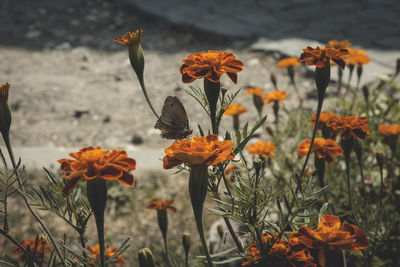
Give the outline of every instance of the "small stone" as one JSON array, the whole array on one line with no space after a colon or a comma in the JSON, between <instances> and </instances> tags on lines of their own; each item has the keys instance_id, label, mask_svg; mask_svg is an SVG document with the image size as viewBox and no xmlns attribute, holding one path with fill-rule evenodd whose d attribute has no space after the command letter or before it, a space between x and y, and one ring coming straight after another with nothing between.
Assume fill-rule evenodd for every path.
<instances>
[{"instance_id":1,"label":"small stone","mask_svg":"<svg viewBox=\"0 0 400 267\"><path fill-rule=\"evenodd\" d=\"M91 112L87 109L83 109L85 108L81 109L78 109L74 111L74 115L72 115L76 118L81 118L84 114L88 114Z\"/></svg>"},{"instance_id":2,"label":"small stone","mask_svg":"<svg viewBox=\"0 0 400 267\"><path fill-rule=\"evenodd\" d=\"M143 144L144 140L143 139L140 135L135 134L132 138L131 142L136 145L138 145Z\"/></svg>"},{"instance_id":3,"label":"small stone","mask_svg":"<svg viewBox=\"0 0 400 267\"><path fill-rule=\"evenodd\" d=\"M109 123L111 121L111 117L112 116L108 115L103 119L103 123Z\"/></svg>"},{"instance_id":4,"label":"small stone","mask_svg":"<svg viewBox=\"0 0 400 267\"><path fill-rule=\"evenodd\" d=\"M122 79L120 76L115 76L114 79L116 81L118 82L123 80Z\"/></svg>"},{"instance_id":5,"label":"small stone","mask_svg":"<svg viewBox=\"0 0 400 267\"><path fill-rule=\"evenodd\" d=\"M33 31L29 31L25 36L26 39L37 39L39 36L40 38L41 32L36 30L31 30Z\"/></svg>"},{"instance_id":6,"label":"small stone","mask_svg":"<svg viewBox=\"0 0 400 267\"><path fill-rule=\"evenodd\" d=\"M71 44L67 42L63 42L65 43L62 43L58 45L54 48L55 50L66 51L70 50L71 48Z\"/></svg>"}]
</instances>

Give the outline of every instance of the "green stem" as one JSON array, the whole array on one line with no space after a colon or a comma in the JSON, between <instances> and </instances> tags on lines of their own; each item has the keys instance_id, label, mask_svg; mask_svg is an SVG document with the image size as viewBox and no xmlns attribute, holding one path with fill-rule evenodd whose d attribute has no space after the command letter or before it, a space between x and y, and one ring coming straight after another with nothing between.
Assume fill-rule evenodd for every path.
<instances>
[{"instance_id":1,"label":"green stem","mask_svg":"<svg viewBox=\"0 0 400 267\"><path fill-rule=\"evenodd\" d=\"M204 87L205 95L206 95L209 106L210 115L212 130L213 134L219 135L218 134L218 128L216 120L216 115L217 105L219 94L221 89L220 82L214 82L210 81L206 78L204 78Z\"/></svg>"},{"instance_id":2,"label":"green stem","mask_svg":"<svg viewBox=\"0 0 400 267\"><path fill-rule=\"evenodd\" d=\"M199 165L192 165L191 168L189 180L189 189L195 220L202 245L206 255L207 263L207 267L213 267L211 256L207 245L203 223L203 207L207 192L208 182L208 171L207 166Z\"/></svg>"},{"instance_id":3,"label":"green stem","mask_svg":"<svg viewBox=\"0 0 400 267\"><path fill-rule=\"evenodd\" d=\"M350 209L352 213L354 219L357 225L359 225L353 208L352 196L351 191L350 172L350 156L352 148L353 142L353 138L347 140L343 140L343 146L345 161L346 167L347 187L348 196Z\"/></svg>"},{"instance_id":4,"label":"green stem","mask_svg":"<svg viewBox=\"0 0 400 267\"><path fill-rule=\"evenodd\" d=\"M95 178L95 179L87 181L87 194L89 202L92 208L95 219L98 237L98 240L100 248L100 261L101 267L105 267L105 255L104 232L104 214L107 198L107 192L106 181L101 178Z\"/></svg>"},{"instance_id":5,"label":"green stem","mask_svg":"<svg viewBox=\"0 0 400 267\"><path fill-rule=\"evenodd\" d=\"M149 98L147 94L147 92L144 81L143 76L141 78L138 74L138 79L142 89L142 91L149 106L153 113L156 117L158 120L159 118L159 116L153 107Z\"/></svg>"},{"instance_id":6,"label":"green stem","mask_svg":"<svg viewBox=\"0 0 400 267\"><path fill-rule=\"evenodd\" d=\"M234 115L233 118L233 126L235 131L239 131L239 127L240 129L239 124L240 126L239 119L239 115Z\"/></svg>"},{"instance_id":7,"label":"green stem","mask_svg":"<svg viewBox=\"0 0 400 267\"><path fill-rule=\"evenodd\" d=\"M16 175L18 184L22 192L22 196L28 209L30 212L39 223L42 227L48 237L54 248L64 267L65 265L66 267L64 259L53 236L45 224L41 219L38 214L34 211L30 205L26 196L25 190L16 164L13 152L8 134L3 134L3 138L10 158L13 167Z\"/></svg>"}]
</instances>

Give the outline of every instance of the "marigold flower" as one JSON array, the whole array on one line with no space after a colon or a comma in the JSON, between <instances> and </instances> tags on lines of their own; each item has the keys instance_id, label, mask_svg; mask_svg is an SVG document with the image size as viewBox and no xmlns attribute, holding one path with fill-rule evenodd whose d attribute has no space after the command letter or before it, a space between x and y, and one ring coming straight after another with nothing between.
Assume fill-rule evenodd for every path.
<instances>
[{"instance_id":1,"label":"marigold flower","mask_svg":"<svg viewBox=\"0 0 400 267\"><path fill-rule=\"evenodd\" d=\"M350 54L346 56L346 60L348 64L350 64L360 66L367 64L371 61L371 58L367 55L365 50L361 49L349 49L349 52Z\"/></svg>"},{"instance_id":2,"label":"marigold flower","mask_svg":"<svg viewBox=\"0 0 400 267\"><path fill-rule=\"evenodd\" d=\"M195 79L206 78L210 81L215 83L220 81L220 76L225 73L226 73L231 80L236 84L237 82L237 73L242 71L244 65L241 61L237 60L234 54L232 53L217 51L213 51L209 50L210 51L206 52L205 51L191 55L189 55L181 61L185 64L182 64L179 70L182 75L182 81L185 83L189 83L194 81Z\"/></svg>"},{"instance_id":3,"label":"marigold flower","mask_svg":"<svg viewBox=\"0 0 400 267\"><path fill-rule=\"evenodd\" d=\"M257 155L266 158L271 156L275 156L274 150L275 152L276 150L276 146L270 142L265 142L259 141L256 143L252 144L248 146L248 150L251 155Z\"/></svg>"},{"instance_id":4,"label":"marigold flower","mask_svg":"<svg viewBox=\"0 0 400 267\"><path fill-rule=\"evenodd\" d=\"M264 95L264 91L259 87L255 87L257 88L248 88L247 90L247 94L254 95L262 97Z\"/></svg>"},{"instance_id":5,"label":"marigold flower","mask_svg":"<svg viewBox=\"0 0 400 267\"><path fill-rule=\"evenodd\" d=\"M346 140L352 137L356 137L358 139L362 139L369 138L368 118L352 115L348 115L350 116L345 115L340 117L334 118L328 121L326 124L327 127L332 128L331 136L334 137L340 132L342 132L342 139Z\"/></svg>"},{"instance_id":6,"label":"marigold flower","mask_svg":"<svg viewBox=\"0 0 400 267\"><path fill-rule=\"evenodd\" d=\"M321 128L326 127L327 122L331 120L332 119L337 118L336 114L332 112L327 112L325 113L323 112L321 113L320 114L318 128L319 129L323 129ZM314 126L316 121L316 113L314 113L311 121L311 125Z\"/></svg>"},{"instance_id":7,"label":"marigold flower","mask_svg":"<svg viewBox=\"0 0 400 267\"><path fill-rule=\"evenodd\" d=\"M319 138L315 138L311 152L315 152L317 157L321 159L325 159L328 163L333 163L333 158L337 156L343 155L343 153L342 149L336 141L329 139ZM310 147L311 140L305 140L298 146L298 150L297 152L298 158L302 158L306 156Z\"/></svg>"},{"instance_id":8,"label":"marigold flower","mask_svg":"<svg viewBox=\"0 0 400 267\"><path fill-rule=\"evenodd\" d=\"M178 210L174 207L170 205L175 201L173 200L158 200L154 199L152 200L151 200L149 204L148 204L146 208L148 209L163 210L169 209L173 211L174 212L176 212Z\"/></svg>"},{"instance_id":9,"label":"marigold flower","mask_svg":"<svg viewBox=\"0 0 400 267\"><path fill-rule=\"evenodd\" d=\"M61 172L65 172L67 174L62 175L62 178L70 179L67 183L63 190L64 195L69 195L72 191L73 188L79 180L90 180L100 178L107 180L116 180L120 183L132 187L134 186L134 179L133 175L129 174L129 170L136 170L136 162L133 158L129 158L124 150L111 150L113 151L103 150L99 147L94 148L90 146L82 149L78 152L70 153L69 155L76 160L66 159L61 159L57 161L61 164Z\"/></svg>"},{"instance_id":10,"label":"marigold flower","mask_svg":"<svg viewBox=\"0 0 400 267\"><path fill-rule=\"evenodd\" d=\"M339 41L335 40L331 40L328 42L328 46L333 48L336 49L348 49L352 44L347 40Z\"/></svg>"},{"instance_id":11,"label":"marigold flower","mask_svg":"<svg viewBox=\"0 0 400 267\"><path fill-rule=\"evenodd\" d=\"M284 90L277 90L279 91L270 92L272 93L267 93L263 100L265 103L269 103L274 101L283 102L285 100L288 95Z\"/></svg>"},{"instance_id":12,"label":"marigold flower","mask_svg":"<svg viewBox=\"0 0 400 267\"><path fill-rule=\"evenodd\" d=\"M400 124L395 124L391 125L387 124L385 125L379 125L378 129L379 133L385 135L383 142L384 143L388 145L393 149L396 150L397 141L400 134Z\"/></svg>"},{"instance_id":13,"label":"marigold flower","mask_svg":"<svg viewBox=\"0 0 400 267\"><path fill-rule=\"evenodd\" d=\"M221 162L233 159L235 155L232 150L234 146L233 142L229 140L222 141L218 141L218 136L214 135L209 135L205 137L194 137L190 140L186 139L174 142L172 145L164 149L166 155L163 160L163 165L165 169L169 169L178 165L185 163L192 165L215 165Z\"/></svg>"},{"instance_id":14,"label":"marigold flower","mask_svg":"<svg viewBox=\"0 0 400 267\"><path fill-rule=\"evenodd\" d=\"M247 112L248 111L247 108L246 108L240 104L230 104L224 113L224 115L229 116L236 116Z\"/></svg>"},{"instance_id":15,"label":"marigold flower","mask_svg":"<svg viewBox=\"0 0 400 267\"><path fill-rule=\"evenodd\" d=\"M342 225L338 217L331 215L323 215L316 230L312 230L304 225L299 228L297 232L290 234L290 238L295 238L306 247L319 250L319 263L324 267L329 259L329 255L333 252L342 249L348 250L359 253L361 249L365 249L369 246L364 231L358 227L345 222Z\"/></svg>"},{"instance_id":16,"label":"marigold flower","mask_svg":"<svg viewBox=\"0 0 400 267\"><path fill-rule=\"evenodd\" d=\"M350 53L346 49L336 49L325 46L323 49L318 46L316 48L308 47L303 49L303 52L300 57L300 62L304 62L308 65L314 65L318 68L323 68L326 64L330 64L330 59L337 64L344 70L345 65L344 56Z\"/></svg>"},{"instance_id":17,"label":"marigold flower","mask_svg":"<svg viewBox=\"0 0 400 267\"><path fill-rule=\"evenodd\" d=\"M280 68L284 68L293 67L301 65L298 58L296 57L288 57L283 59L278 62L278 67Z\"/></svg>"},{"instance_id":18,"label":"marigold flower","mask_svg":"<svg viewBox=\"0 0 400 267\"><path fill-rule=\"evenodd\" d=\"M278 261L287 260L293 266L305 266L314 267L317 265L313 263L312 264L313 258L308 250L303 246L299 246L295 247L290 244L282 238L281 238L275 242L270 249L268 255L274 257ZM247 265L256 263L262 259L262 254L255 241L249 246L245 250L247 254L246 259L241 265ZM262 236L262 241L265 246L269 247L271 243L279 237L279 233L275 233L273 237L270 233L264 233Z\"/></svg>"},{"instance_id":19,"label":"marigold flower","mask_svg":"<svg viewBox=\"0 0 400 267\"><path fill-rule=\"evenodd\" d=\"M35 252L35 253L34 257L40 262L42 262L44 257L45 252L52 252L52 248L48 245L47 240L46 238L38 238L37 241L34 237L33 239L28 239L21 242L21 244L27 251L32 253ZM10 252L15 255L20 254L21 254L18 260L21 262L26 262L27 258L23 250L21 250L18 246L14 246L16 247Z\"/></svg>"},{"instance_id":20,"label":"marigold flower","mask_svg":"<svg viewBox=\"0 0 400 267\"><path fill-rule=\"evenodd\" d=\"M380 133L386 136L395 136L400 134L400 124L396 124L390 125L391 124L387 124L383 125L379 125L378 129L379 133Z\"/></svg>"},{"instance_id":21,"label":"marigold flower","mask_svg":"<svg viewBox=\"0 0 400 267\"><path fill-rule=\"evenodd\" d=\"M136 43L136 44L139 43L141 41L142 33L144 31L140 30L136 30L136 32L127 32L123 37L115 38L114 41L120 44L129 45L127 44Z\"/></svg>"},{"instance_id":22,"label":"marigold flower","mask_svg":"<svg viewBox=\"0 0 400 267\"><path fill-rule=\"evenodd\" d=\"M95 247L91 246L87 247L87 250L92 253L93 256L99 260L100 258L100 247L98 243L97 245L93 246ZM109 246L107 246L105 252L105 261L106 261L110 258L116 253L117 249L117 248L110 249ZM117 257L114 262L110 262L110 264L118 264L125 265L125 262L122 254L121 254L117 256ZM89 260L92 264L96 264L98 262L90 257Z\"/></svg>"}]
</instances>

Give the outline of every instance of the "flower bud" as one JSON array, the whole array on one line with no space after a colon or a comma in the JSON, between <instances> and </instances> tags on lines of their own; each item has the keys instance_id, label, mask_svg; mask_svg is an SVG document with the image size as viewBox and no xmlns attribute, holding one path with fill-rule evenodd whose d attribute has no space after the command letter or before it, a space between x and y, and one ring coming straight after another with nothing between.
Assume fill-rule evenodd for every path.
<instances>
[{"instance_id":1,"label":"flower bud","mask_svg":"<svg viewBox=\"0 0 400 267\"><path fill-rule=\"evenodd\" d=\"M384 168L383 167L384 161L384 156L383 152L379 152L381 151L377 152L376 153L376 159L380 169Z\"/></svg>"},{"instance_id":2,"label":"flower bud","mask_svg":"<svg viewBox=\"0 0 400 267\"><path fill-rule=\"evenodd\" d=\"M143 248L139 250L138 254L139 266L142 267L155 267L155 264L152 252L151 251L149 248Z\"/></svg>"},{"instance_id":3,"label":"flower bud","mask_svg":"<svg viewBox=\"0 0 400 267\"><path fill-rule=\"evenodd\" d=\"M3 136L3 138L8 137L12 119L11 112L8 102L8 97L10 85L11 84L7 83L1 86L0 87L0 129L1 133Z\"/></svg>"},{"instance_id":4,"label":"flower bud","mask_svg":"<svg viewBox=\"0 0 400 267\"><path fill-rule=\"evenodd\" d=\"M369 99L369 87L366 85L365 84L362 88L363 95L366 102L368 103Z\"/></svg>"},{"instance_id":5,"label":"flower bud","mask_svg":"<svg viewBox=\"0 0 400 267\"><path fill-rule=\"evenodd\" d=\"M271 127L270 126L266 126L266 131L272 138L274 135L274 133Z\"/></svg>"},{"instance_id":6,"label":"flower bud","mask_svg":"<svg viewBox=\"0 0 400 267\"><path fill-rule=\"evenodd\" d=\"M275 74L273 73L271 73L270 76L271 81L275 89L277 90L277 79Z\"/></svg>"},{"instance_id":7,"label":"flower bud","mask_svg":"<svg viewBox=\"0 0 400 267\"><path fill-rule=\"evenodd\" d=\"M182 237L182 245L185 251L185 254L188 254L190 249L190 243L191 235L188 233L184 233Z\"/></svg>"},{"instance_id":8,"label":"flower bud","mask_svg":"<svg viewBox=\"0 0 400 267\"><path fill-rule=\"evenodd\" d=\"M219 224L217 227L217 231L220 238L221 239L222 239L224 235L224 231L223 226Z\"/></svg>"},{"instance_id":9,"label":"flower bud","mask_svg":"<svg viewBox=\"0 0 400 267\"><path fill-rule=\"evenodd\" d=\"M398 75L400 71L400 58L398 58L396 62L396 70L395 75Z\"/></svg>"}]
</instances>

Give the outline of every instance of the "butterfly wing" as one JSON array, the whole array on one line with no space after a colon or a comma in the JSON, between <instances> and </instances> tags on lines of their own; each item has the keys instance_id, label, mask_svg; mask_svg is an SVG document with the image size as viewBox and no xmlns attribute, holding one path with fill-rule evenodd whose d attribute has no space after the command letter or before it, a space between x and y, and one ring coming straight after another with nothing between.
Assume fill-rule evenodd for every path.
<instances>
[{"instance_id":1,"label":"butterfly wing","mask_svg":"<svg viewBox=\"0 0 400 267\"><path fill-rule=\"evenodd\" d=\"M161 137L168 139L181 139L186 137L192 133L192 130L190 130L189 125L187 114L183 105L180 100L176 97L168 96L165 101L163 106L162 113L160 117L157 121L154 127L161 130Z\"/></svg>"}]
</instances>

